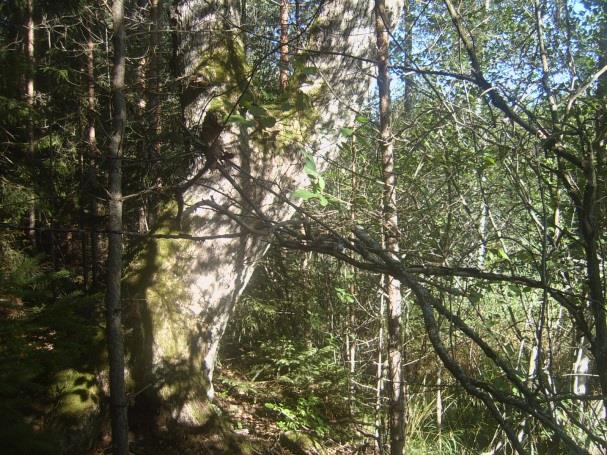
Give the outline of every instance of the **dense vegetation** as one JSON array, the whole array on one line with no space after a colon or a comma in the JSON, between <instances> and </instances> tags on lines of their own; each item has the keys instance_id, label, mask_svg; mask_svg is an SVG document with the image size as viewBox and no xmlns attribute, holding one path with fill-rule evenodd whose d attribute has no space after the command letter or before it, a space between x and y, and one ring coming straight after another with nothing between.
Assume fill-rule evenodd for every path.
<instances>
[{"instance_id":1,"label":"dense vegetation","mask_svg":"<svg viewBox=\"0 0 607 455\"><path fill-rule=\"evenodd\" d=\"M219 350L214 400L196 409L197 423L185 422L163 400L185 407L191 394L182 375L202 378L206 363L155 365L160 350L146 345L150 371L139 371L136 351L151 322L132 293L121 299L126 322L126 383L132 453L538 453L604 453L607 449L607 337L605 248L607 234L607 2L599 0L404 0L396 3L399 19L380 15L382 1L376 1L373 52L358 59L377 75L365 104L340 108L336 120L327 120L320 99L338 99L354 81L342 81L326 89L331 59L339 66L346 60L341 49L311 49L318 37L346 42L357 34L346 27L323 34L325 8L355 8L345 1L125 1L125 130L120 142L123 210L121 233L108 226L111 176L115 175L116 89L112 14L105 2L10 0L0 3L0 442L6 453L81 453L110 449L108 345L104 308L109 237L121 237L125 248L121 255L128 289L152 249L168 262L147 272L152 282L168 270L173 274L158 293L183 299L179 284L196 272L178 260L191 245L211 245L188 216L204 204L236 225L252 256L237 252L211 261L213 246L202 268L219 270L223 262L257 262L254 273L228 319ZM214 22L230 20L228 50L199 43L204 77L186 84L187 35L180 15L189 2L217 10ZM253 179L256 164L214 147L223 133L270 172ZM296 155L302 177L272 175L272 168ZM314 149L328 124L339 154ZM196 202L186 194L194 184L218 195ZM204 120L194 118L189 102L204 98ZM382 79L381 57L389 58L390 93ZM202 313L200 325L215 333L213 312ZM402 377L403 397L397 400L393 378ZM399 446L395 420L404 431L404 451ZM240 276L223 276L227 282L248 282ZM184 347L156 336L155 343ZM391 47L381 50L381 37L388 37ZM206 349L189 340L187 350ZM175 318L169 307L160 319ZM218 222L217 238L227 234Z\"/></svg>"}]
</instances>

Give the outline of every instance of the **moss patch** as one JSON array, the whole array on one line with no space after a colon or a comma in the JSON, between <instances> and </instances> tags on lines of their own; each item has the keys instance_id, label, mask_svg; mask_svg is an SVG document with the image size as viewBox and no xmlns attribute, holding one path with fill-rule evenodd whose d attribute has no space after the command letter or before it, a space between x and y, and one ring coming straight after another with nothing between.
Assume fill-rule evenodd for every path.
<instances>
[{"instance_id":1,"label":"moss patch","mask_svg":"<svg viewBox=\"0 0 607 455\"><path fill-rule=\"evenodd\" d=\"M100 391L95 376L88 373L78 371L74 369L66 369L56 374L54 383L51 387L50 396L56 403L56 411L58 416L65 417L72 419L78 419L85 414L97 409L100 401Z\"/></svg>"}]
</instances>

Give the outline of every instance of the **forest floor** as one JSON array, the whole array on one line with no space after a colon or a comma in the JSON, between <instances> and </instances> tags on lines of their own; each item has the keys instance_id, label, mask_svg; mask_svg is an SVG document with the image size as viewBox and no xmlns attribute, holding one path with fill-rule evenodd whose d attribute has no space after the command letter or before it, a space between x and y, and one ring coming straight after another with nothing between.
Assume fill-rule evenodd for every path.
<instances>
[{"instance_id":1,"label":"forest floor","mask_svg":"<svg viewBox=\"0 0 607 455\"><path fill-rule=\"evenodd\" d=\"M209 420L203 426L191 427L161 421L142 411L132 414L130 425L131 452L135 455L167 455L200 454L227 455L341 455L357 453L363 453L350 446L318 441L304 431L286 431L278 425L275 411L268 409L265 405L267 399L280 392L278 385L269 381L250 381L233 369L223 368L218 372L216 379L216 395ZM109 428L106 422L99 441L92 454L108 453L109 445Z\"/></svg>"}]
</instances>

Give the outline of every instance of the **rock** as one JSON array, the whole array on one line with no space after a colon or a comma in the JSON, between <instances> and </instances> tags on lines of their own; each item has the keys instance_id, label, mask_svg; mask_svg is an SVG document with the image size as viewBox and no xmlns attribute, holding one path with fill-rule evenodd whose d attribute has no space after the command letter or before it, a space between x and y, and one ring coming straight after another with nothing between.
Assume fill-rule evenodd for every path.
<instances>
[{"instance_id":1,"label":"rock","mask_svg":"<svg viewBox=\"0 0 607 455\"><path fill-rule=\"evenodd\" d=\"M327 450L315 439L311 436L305 433L293 431L288 431L280 433L279 441L282 446L297 455L328 455Z\"/></svg>"}]
</instances>

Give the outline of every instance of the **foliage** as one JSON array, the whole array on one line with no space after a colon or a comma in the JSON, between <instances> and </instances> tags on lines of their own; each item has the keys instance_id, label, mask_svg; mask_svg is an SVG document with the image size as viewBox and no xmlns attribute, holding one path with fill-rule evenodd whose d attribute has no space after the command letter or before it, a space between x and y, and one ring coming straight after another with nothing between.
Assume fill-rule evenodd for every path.
<instances>
[{"instance_id":1,"label":"foliage","mask_svg":"<svg viewBox=\"0 0 607 455\"><path fill-rule=\"evenodd\" d=\"M605 185L605 77L597 74L606 57L604 1L467 1L455 2L464 28L472 35L477 68L443 2L407 1L409 14L391 38L396 188L401 263L435 299L431 311L437 322L436 333L446 352L475 387L488 389L499 415L523 438L524 449L546 453L566 450L563 440L537 415L546 416L580 447L591 450L607 433L598 400L578 399L575 380L584 377L584 394L603 395L599 332L605 297ZM109 18L105 6L89 1L34 1L36 54L32 62L25 51L26 1L13 0L0 3L0 305L0 440L12 442L8 449L51 453L61 444L55 430L70 412L98 407L102 399L96 378L105 365L99 319L106 240L103 232L108 162L103 158L111 131ZM377 115L371 106L347 106L357 111L338 127L340 156L323 164L315 154L303 153L301 164L310 184L287 194L303 207L292 222L304 231L303 253L287 252L274 245L256 271L227 328L221 355L250 379L239 391L266 380L280 391L272 400L264 396L265 407L284 431L298 431L355 445L383 446L386 426L385 329L382 282L370 265L365 271L311 251L316 240L323 247L354 242L353 227L360 224L380 244L382 233L382 165L377 155ZM156 226L164 207L180 204L179 185L205 150L183 129L182 89L172 11L164 0L159 41L152 44L153 21L144 2L127 2L129 34L127 80L128 122L124 160L124 194L137 195L125 199L125 232L127 258L136 257L144 233ZM319 2L299 1L291 15L290 86L281 92L278 82L278 8L275 1L243 1L239 29L244 46L238 84L248 84L228 116L226 100L236 99L235 90L208 100L226 125L241 129L243 142L272 137L283 119L298 116L317 128L312 98L300 88L320 72L305 59L304 28L315 27ZM403 287L408 410L408 448L411 453L477 453L510 444L487 408L437 355L418 299ZM248 227L254 212L264 213L265 207L239 207ZM305 136L283 132L300 149L309 150ZM201 184L210 186L224 174L213 171ZM35 87L33 100L26 97L27 78ZM90 126L97 128L97 144L89 143ZM490 88L478 84L481 74ZM186 201L192 211L199 201ZM532 418L524 409L541 412ZM208 61L214 72L220 63Z\"/></svg>"},{"instance_id":2,"label":"foliage","mask_svg":"<svg viewBox=\"0 0 607 455\"><path fill-rule=\"evenodd\" d=\"M99 311L100 295L83 296L80 292L62 293L74 285L66 271L52 272L39 259L30 258L18 251L5 252L2 263L4 267L0 288L0 398L2 409L0 416L1 438L8 453L60 453L61 449L71 450L66 441L80 437L90 437L90 428L80 427L85 423L91 425L89 418L99 412L100 397L97 385L96 373L101 364L103 332L93 316ZM68 436L73 431L81 432L79 437ZM59 287L61 295L54 295Z\"/></svg>"},{"instance_id":3,"label":"foliage","mask_svg":"<svg viewBox=\"0 0 607 455\"><path fill-rule=\"evenodd\" d=\"M249 353L253 361L250 374L260 380L272 379L278 382L283 389L282 398L279 402L268 402L264 406L277 413L279 427L284 430L304 430L313 433L322 438L332 432L335 438L335 428L331 428L331 422L347 416L347 404L345 400L347 387L346 372L341 364L335 362L337 345L332 344L319 348L301 345L287 339L279 339L262 343L258 351Z\"/></svg>"}]
</instances>

